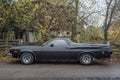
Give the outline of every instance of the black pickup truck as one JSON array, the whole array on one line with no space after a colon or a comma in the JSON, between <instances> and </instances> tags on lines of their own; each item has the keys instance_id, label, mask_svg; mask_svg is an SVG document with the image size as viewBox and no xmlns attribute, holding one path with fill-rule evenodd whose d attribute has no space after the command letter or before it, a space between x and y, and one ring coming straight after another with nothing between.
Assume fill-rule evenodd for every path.
<instances>
[{"instance_id":1,"label":"black pickup truck","mask_svg":"<svg viewBox=\"0 0 120 80\"><path fill-rule=\"evenodd\" d=\"M109 45L105 44L93 44L79 43L75 43L70 40L71 39L65 38L56 38L54 39L53 39L47 42L40 46L21 46L11 47L9 51L8 56L14 58L19 58L23 64L31 64L35 61L44 60L76 60L80 61L81 64L86 65L92 64L93 60L96 59L106 58L110 58L112 53L112 49Z\"/></svg>"}]
</instances>

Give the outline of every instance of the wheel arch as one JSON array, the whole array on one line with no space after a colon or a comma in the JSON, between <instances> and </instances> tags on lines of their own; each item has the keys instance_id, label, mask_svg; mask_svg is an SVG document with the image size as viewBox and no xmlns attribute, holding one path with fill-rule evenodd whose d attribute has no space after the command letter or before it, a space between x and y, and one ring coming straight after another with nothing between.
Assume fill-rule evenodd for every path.
<instances>
[{"instance_id":1,"label":"wheel arch","mask_svg":"<svg viewBox=\"0 0 120 80\"><path fill-rule=\"evenodd\" d=\"M80 56L83 54L91 54L95 59L95 55L94 52L81 52L80 54L79 52L78 59L79 61Z\"/></svg>"},{"instance_id":2,"label":"wheel arch","mask_svg":"<svg viewBox=\"0 0 120 80\"><path fill-rule=\"evenodd\" d=\"M25 53L29 53L33 55L34 59L35 60L36 60L36 56L34 52L30 51L23 51L19 53L18 57L19 59L21 55Z\"/></svg>"}]
</instances>

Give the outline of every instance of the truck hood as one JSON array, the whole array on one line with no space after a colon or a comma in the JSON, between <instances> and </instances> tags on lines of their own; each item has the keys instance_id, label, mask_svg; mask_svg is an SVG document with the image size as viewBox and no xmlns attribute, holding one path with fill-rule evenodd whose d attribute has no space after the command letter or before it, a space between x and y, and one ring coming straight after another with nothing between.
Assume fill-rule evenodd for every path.
<instances>
[{"instance_id":1,"label":"truck hood","mask_svg":"<svg viewBox=\"0 0 120 80\"><path fill-rule=\"evenodd\" d=\"M15 46L17 47L12 47L9 49L14 49L27 50L41 50L42 47L40 46Z\"/></svg>"}]
</instances>

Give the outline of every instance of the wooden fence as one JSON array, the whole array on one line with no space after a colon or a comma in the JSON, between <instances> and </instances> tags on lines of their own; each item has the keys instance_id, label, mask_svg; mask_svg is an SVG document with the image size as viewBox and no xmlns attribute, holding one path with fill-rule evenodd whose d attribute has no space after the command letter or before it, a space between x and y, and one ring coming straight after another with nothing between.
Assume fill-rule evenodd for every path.
<instances>
[{"instance_id":1,"label":"wooden fence","mask_svg":"<svg viewBox=\"0 0 120 80\"><path fill-rule=\"evenodd\" d=\"M120 46L118 46L114 45L112 48L114 56L114 57L119 58L120 58Z\"/></svg>"},{"instance_id":2,"label":"wooden fence","mask_svg":"<svg viewBox=\"0 0 120 80\"><path fill-rule=\"evenodd\" d=\"M9 48L13 46L17 46L20 45L20 40L0 40L0 55L4 55L8 50Z\"/></svg>"}]
</instances>

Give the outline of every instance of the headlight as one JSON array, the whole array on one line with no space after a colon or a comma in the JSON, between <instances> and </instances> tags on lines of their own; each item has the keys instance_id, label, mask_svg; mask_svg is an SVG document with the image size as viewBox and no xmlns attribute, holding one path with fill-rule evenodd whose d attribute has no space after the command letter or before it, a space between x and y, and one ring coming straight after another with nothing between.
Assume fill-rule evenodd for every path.
<instances>
[{"instance_id":1,"label":"headlight","mask_svg":"<svg viewBox=\"0 0 120 80\"><path fill-rule=\"evenodd\" d=\"M12 49L11 48L10 53L18 53L21 52L17 49Z\"/></svg>"},{"instance_id":2,"label":"headlight","mask_svg":"<svg viewBox=\"0 0 120 80\"><path fill-rule=\"evenodd\" d=\"M13 50L13 53L18 53L18 50Z\"/></svg>"}]
</instances>

